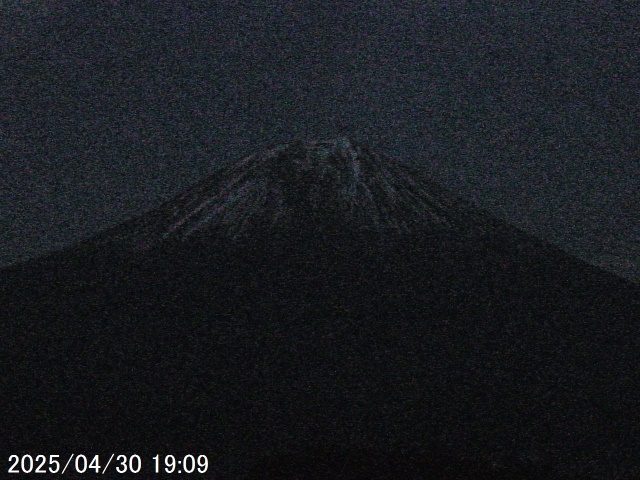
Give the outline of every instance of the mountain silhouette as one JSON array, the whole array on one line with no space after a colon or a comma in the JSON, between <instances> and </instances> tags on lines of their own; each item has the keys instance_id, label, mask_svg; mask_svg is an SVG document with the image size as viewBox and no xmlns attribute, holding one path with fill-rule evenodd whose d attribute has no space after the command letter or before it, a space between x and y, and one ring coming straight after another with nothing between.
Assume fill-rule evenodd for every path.
<instances>
[{"instance_id":1,"label":"mountain silhouette","mask_svg":"<svg viewBox=\"0 0 640 480\"><path fill-rule=\"evenodd\" d=\"M640 391L638 286L605 272L488 214L437 185L426 173L344 138L318 141L294 141L248 157L217 172L165 204L61 252L1 270L3 441L11 452L140 453L149 466L154 454L208 454L210 478L487 478L631 478L639 472Z\"/></svg>"}]
</instances>

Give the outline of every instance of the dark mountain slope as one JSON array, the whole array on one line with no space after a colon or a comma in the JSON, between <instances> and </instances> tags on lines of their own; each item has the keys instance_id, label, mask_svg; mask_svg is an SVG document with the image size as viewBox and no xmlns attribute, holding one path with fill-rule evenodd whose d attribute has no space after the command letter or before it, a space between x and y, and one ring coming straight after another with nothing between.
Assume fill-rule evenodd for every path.
<instances>
[{"instance_id":1,"label":"dark mountain slope","mask_svg":"<svg viewBox=\"0 0 640 480\"><path fill-rule=\"evenodd\" d=\"M433 451L449 450L474 461L551 463L545 479L573 470L606 478L638 472L640 384L637 287L576 259L497 220L437 187L425 176L341 138L331 142L293 143L249 158L217 174L157 209L66 251L4 270L1 287L4 369L1 388L8 402L3 409L4 439L11 451L103 451L208 453L214 472L234 476L253 466L254 471L317 462L314 452L335 452L334 461L360 448L405 465L409 454L414 466L438 463ZM467 461L447 461L455 472Z\"/></svg>"}]
</instances>

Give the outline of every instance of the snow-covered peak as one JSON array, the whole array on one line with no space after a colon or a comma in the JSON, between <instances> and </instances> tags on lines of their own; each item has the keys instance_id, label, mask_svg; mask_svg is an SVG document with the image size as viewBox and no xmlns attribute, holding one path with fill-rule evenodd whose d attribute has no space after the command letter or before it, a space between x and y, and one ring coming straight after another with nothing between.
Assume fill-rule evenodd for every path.
<instances>
[{"instance_id":1,"label":"snow-covered peak","mask_svg":"<svg viewBox=\"0 0 640 480\"><path fill-rule=\"evenodd\" d=\"M233 237L242 236L257 228L301 227L306 221L324 227L359 228L407 231L413 221L447 225L446 207L419 186L402 165L365 147L354 144L350 139L342 137L337 139L306 142L299 141L282 145L258 155L252 155L222 172L218 181L192 192L173 208L174 221L165 232L165 236L188 236L210 229L222 229Z\"/></svg>"},{"instance_id":2,"label":"snow-covered peak","mask_svg":"<svg viewBox=\"0 0 640 480\"><path fill-rule=\"evenodd\" d=\"M335 139L311 141L293 141L247 157L214 174L150 214L142 217L119 235L121 240L128 239L141 248L150 248L162 241L213 237L236 241L254 236L325 235L365 232L379 236L405 235L418 228L436 231L448 230L460 225L454 203L439 187L422 175L398 161L376 152L345 137Z\"/></svg>"}]
</instances>

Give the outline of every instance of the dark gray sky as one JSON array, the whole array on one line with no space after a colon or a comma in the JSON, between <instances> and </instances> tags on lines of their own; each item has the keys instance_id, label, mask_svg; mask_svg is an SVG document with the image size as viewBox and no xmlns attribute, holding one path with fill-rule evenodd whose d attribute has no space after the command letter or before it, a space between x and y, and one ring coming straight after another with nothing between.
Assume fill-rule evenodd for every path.
<instances>
[{"instance_id":1,"label":"dark gray sky","mask_svg":"<svg viewBox=\"0 0 640 480\"><path fill-rule=\"evenodd\" d=\"M63 2L0 1L0 162L0 265L59 249L161 203L219 167L252 152L292 138L349 135L411 163L422 165L446 186L526 230L630 276L640 276L640 86L639 67L640 9L629 2L520 2L432 1L387 0L266 2L230 0L222 2L176 0Z\"/></svg>"}]
</instances>

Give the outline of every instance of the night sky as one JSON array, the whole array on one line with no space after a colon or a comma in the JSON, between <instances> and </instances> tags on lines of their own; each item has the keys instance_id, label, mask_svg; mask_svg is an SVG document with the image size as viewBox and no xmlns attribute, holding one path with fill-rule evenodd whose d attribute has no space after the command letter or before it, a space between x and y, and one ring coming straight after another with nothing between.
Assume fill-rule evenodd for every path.
<instances>
[{"instance_id":1,"label":"night sky","mask_svg":"<svg viewBox=\"0 0 640 480\"><path fill-rule=\"evenodd\" d=\"M295 137L314 138L347 135L409 163L424 166L440 183L526 230L630 277L640 278L640 49L640 9L631 2L510 2L375 0L278 2L157 0L68 2L63 1L0 1L0 266L59 249L156 206L227 163Z\"/></svg>"}]
</instances>

